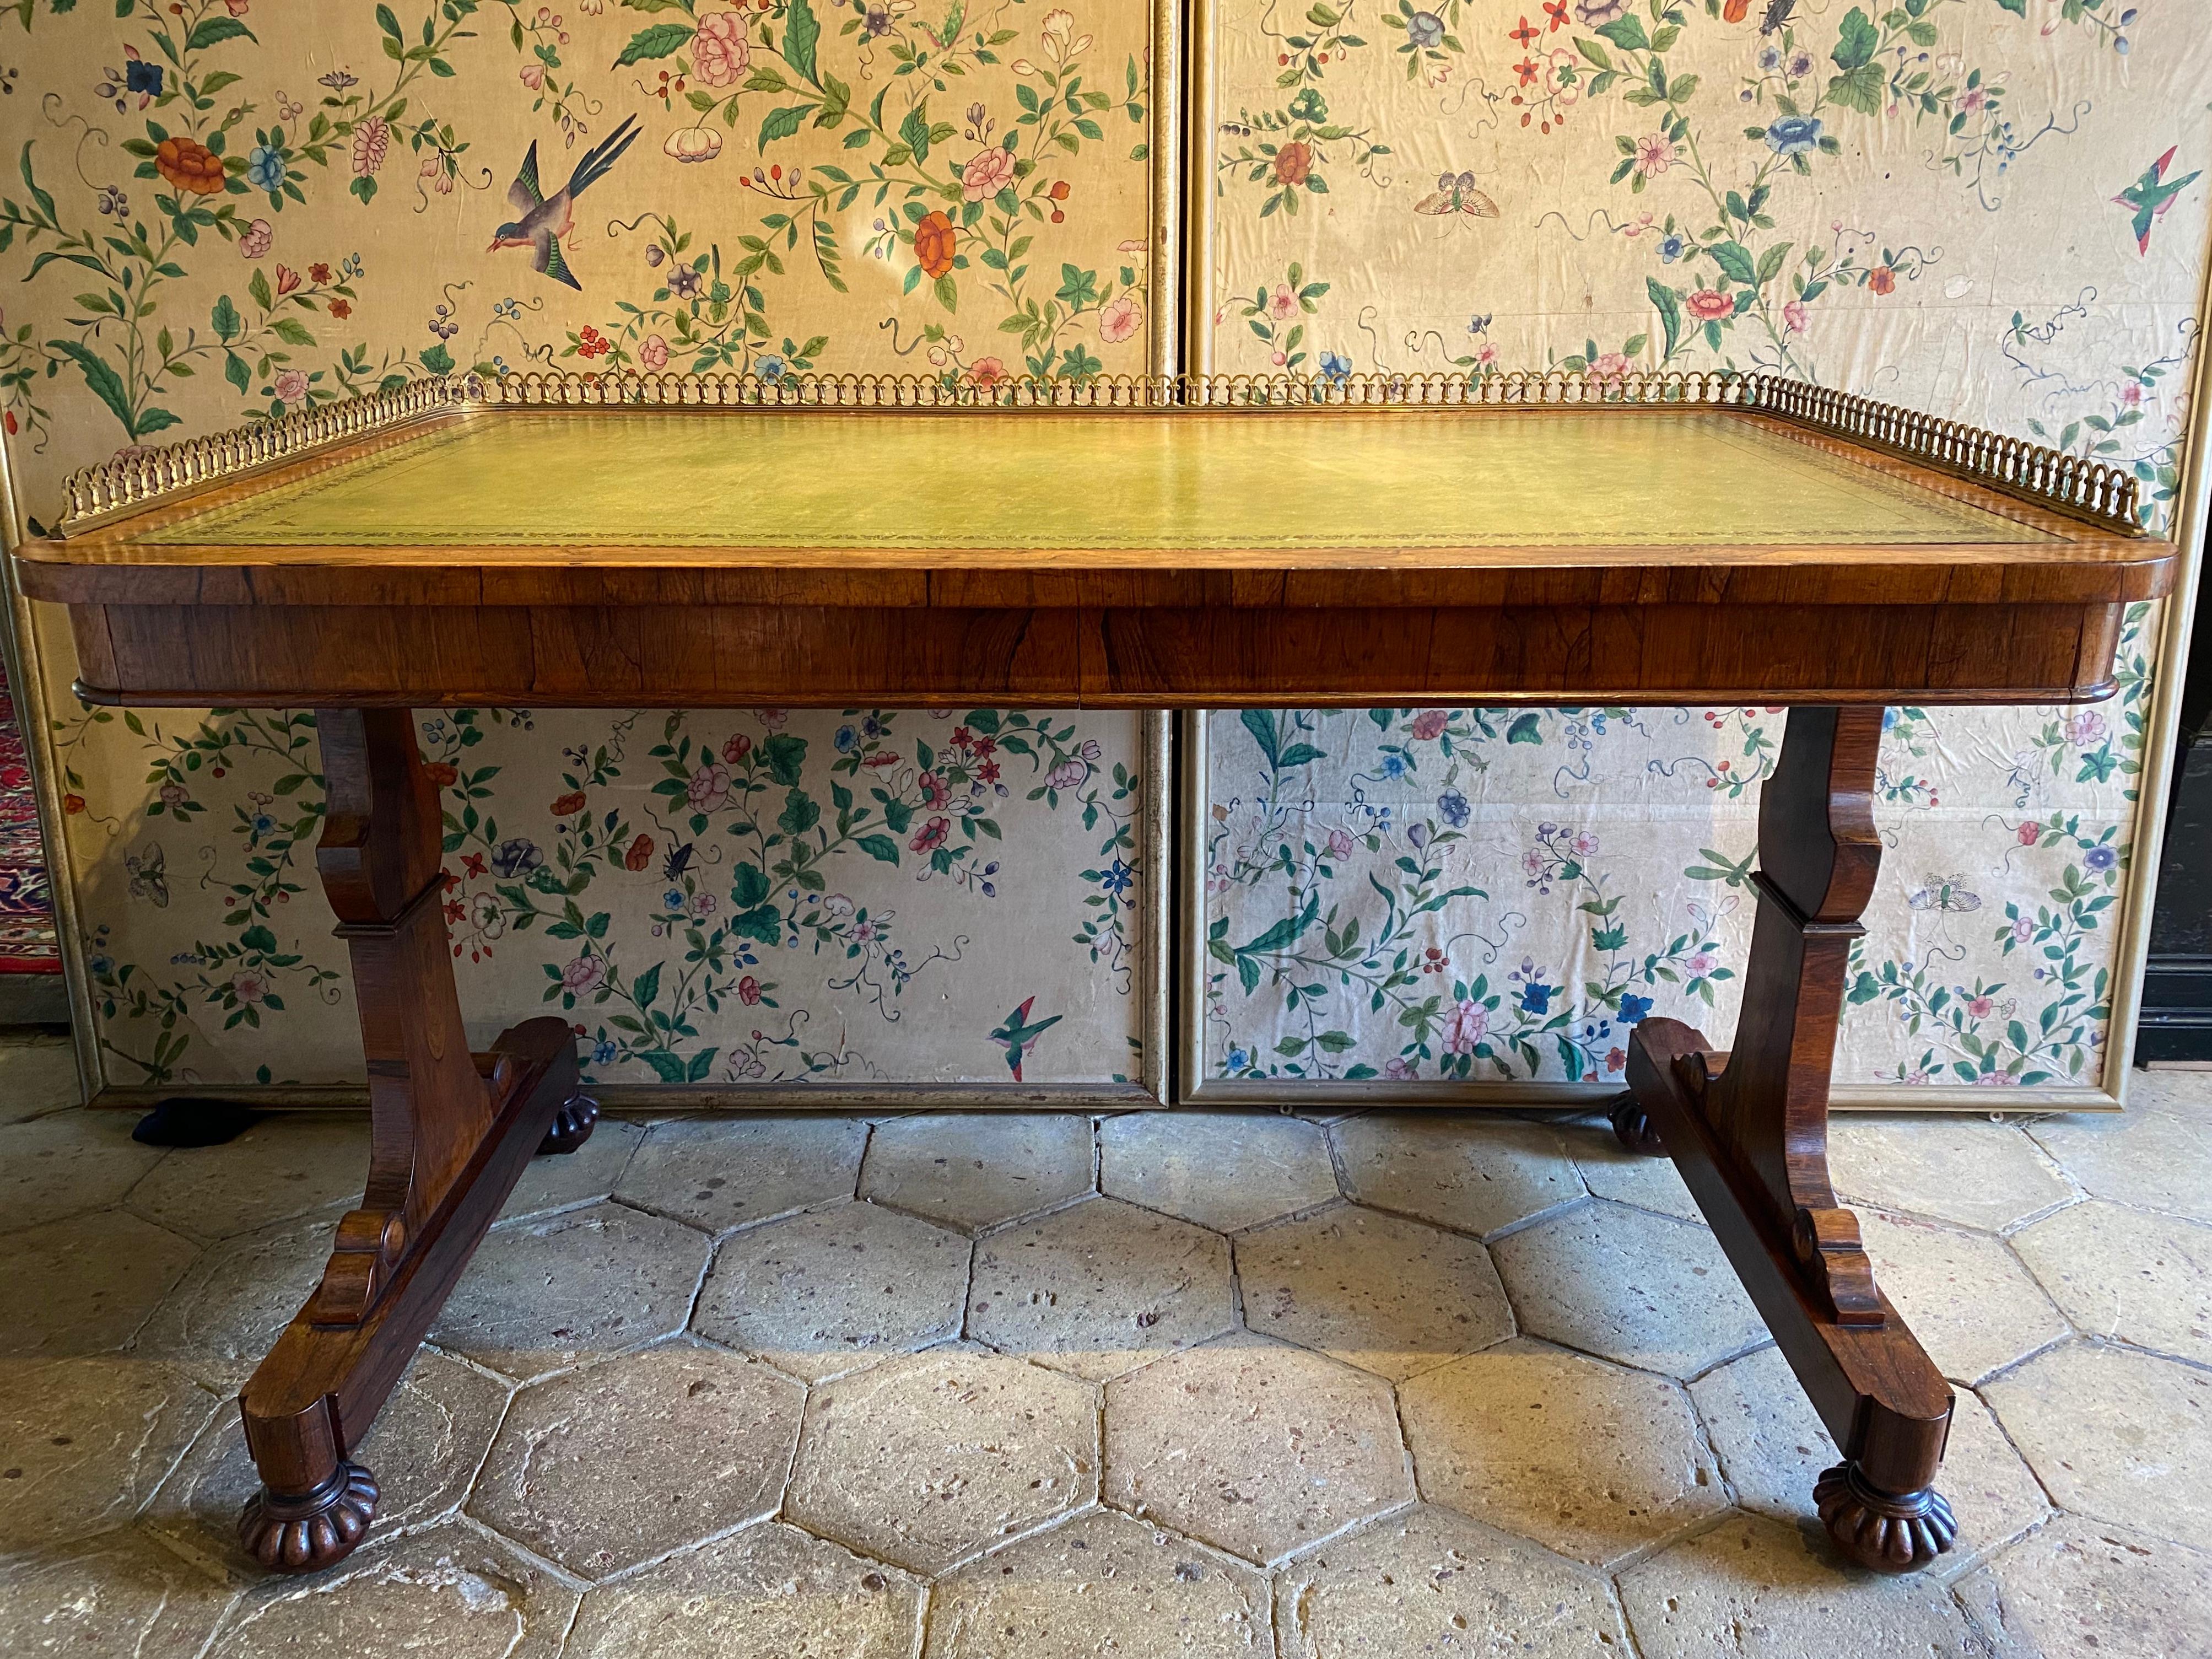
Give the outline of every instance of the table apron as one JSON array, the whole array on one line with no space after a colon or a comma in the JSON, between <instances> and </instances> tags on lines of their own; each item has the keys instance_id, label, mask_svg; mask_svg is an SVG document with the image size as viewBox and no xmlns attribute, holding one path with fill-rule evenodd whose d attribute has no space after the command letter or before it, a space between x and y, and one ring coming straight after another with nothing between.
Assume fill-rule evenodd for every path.
<instances>
[{"instance_id":1,"label":"table apron","mask_svg":"<svg viewBox=\"0 0 2212 1659\"><path fill-rule=\"evenodd\" d=\"M1662 604L1414 608L860 608L734 605L620 606L71 605L84 695L96 702L154 705L538 706L955 705L989 700L1062 707L1350 706L1427 703L2015 703L2082 702L2108 695L2124 604L1831 605Z\"/></svg>"}]
</instances>

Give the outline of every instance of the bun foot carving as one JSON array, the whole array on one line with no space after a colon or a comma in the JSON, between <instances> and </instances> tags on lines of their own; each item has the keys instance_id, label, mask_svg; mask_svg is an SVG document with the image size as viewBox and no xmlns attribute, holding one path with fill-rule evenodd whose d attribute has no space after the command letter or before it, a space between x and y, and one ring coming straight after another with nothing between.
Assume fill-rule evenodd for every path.
<instances>
[{"instance_id":1,"label":"bun foot carving","mask_svg":"<svg viewBox=\"0 0 2212 1659\"><path fill-rule=\"evenodd\" d=\"M341 1462L330 1478L307 1494L293 1496L262 1489L246 1501L239 1520L239 1534L245 1549L266 1569L281 1573L307 1573L326 1568L348 1556L366 1535L378 1504L380 1489L374 1476L357 1463Z\"/></svg>"},{"instance_id":2,"label":"bun foot carving","mask_svg":"<svg viewBox=\"0 0 2212 1659\"><path fill-rule=\"evenodd\" d=\"M1846 1462L1826 1469L1815 1483L1814 1499L1820 1519L1839 1550L1852 1561L1872 1571L1896 1574L1916 1571L1953 1547L1958 1528L1948 1503L1930 1487L1904 1494L1885 1493L1867 1484L1856 1463Z\"/></svg>"},{"instance_id":3,"label":"bun foot carving","mask_svg":"<svg viewBox=\"0 0 2212 1659\"><path fill-rule=\"evenodd\" d=\"M538 1149L539 1154L569 1153L578 1150L589 1139L599 1116L599 1104L588 1097L573 1095L560 1109Z\"/></svg>"},{"instance_id":4,"label":"bun foot carving","mask_svg":"<svg viewBox=\"0 0 2212 1659\"><path fill-rule=\"evenodd\" d=\"M1613 1132L1621 1146L1632 1153L1646 1157L1662 1157L1668 1155L1663 1143L1632 1091L1620 1096L1610 1110Z\"/></svg>"}]
</instances>

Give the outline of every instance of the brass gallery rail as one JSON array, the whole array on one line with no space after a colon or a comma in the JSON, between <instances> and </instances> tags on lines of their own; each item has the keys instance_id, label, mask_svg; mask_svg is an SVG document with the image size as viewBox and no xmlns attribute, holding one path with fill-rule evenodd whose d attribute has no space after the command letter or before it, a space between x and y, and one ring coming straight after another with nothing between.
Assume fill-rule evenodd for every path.
<instances>
[{"instance_id":1,"label":"brass gallery rail","mask_svg":"<svg viewBox=\"0 0 2212 1659\"><path fill-rule=\"evenodd\" d=\"M378 1489L350 1455L532 1152L572 1151L592 1127L567 1027L534 1019L468 1054L440 905L441 816L408 709L440 704L1093 703L1154 706L1753 701L1791 706L1782 757L1760 801L1757 920L1733 1050L1671 1019L1638 1026L1614 1130L1633 1149L1672 1157L1844 1456L1814 1494L1838 1547L1870 1567L1907 1571L1949 1547L1955 1528L1934 1486L1953 1407L1949 1389L1881 1291L1826 1168L1828 1086L1845 964L1879 863L1871 805L1885 702L2082 701L2107 689L2124 607L2171 590L2175 550L2141 534L2129 476L1948 422L1760 376L970 383L618 376L441 380L123 460L73 478L62 534L20 550L24 591L70 610L86 695L103 702L316 707L328 795L318 868L351 951L374 1115L371 1170L316 1291L244 1389L240 1409L264 1485L240 1521L246 1544L270 1566L302 1571L340 1559L366 1532ZM550 518L544 477L590 477Z\"/></svg>"}]
</instances>

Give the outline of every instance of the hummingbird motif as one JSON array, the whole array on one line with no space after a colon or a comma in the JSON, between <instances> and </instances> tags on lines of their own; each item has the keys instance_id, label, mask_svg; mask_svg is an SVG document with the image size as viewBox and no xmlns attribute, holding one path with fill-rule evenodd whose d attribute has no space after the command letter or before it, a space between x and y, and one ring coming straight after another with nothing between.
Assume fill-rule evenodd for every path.
<instances>
[{"instance_id":1,"label":"hummingbird motif","mask_svg":"<svg viewBox=\"0 0 2212 1659\"><path fill-rule=\"evenodd\" d=\"M1035 1024L1029 1024L1029 1016L1036 999L1033 994L1016 1008L1000 1028L990 1033L991 1040L1004 1048L1014 1081L1023 1082L1023 1063L1026 1051L1042 1033L1060 1022L1063 1017L1056 1014Z\"/></svg>"},{"instance_id":2,"label":"hummingbird motif","mask_svg":"<svg viewBox=\"0 0 2212 1659\"><path fill-rule=\"evenodd\" d=\"M489 251L526 246L532 247L533 269L580 291L581 287L566 265L560 240L572 229L574 199L608 172L638 135L634 116L626 118L615 131L581 156L566 185L550 198L544 196L539 181L537 145L533 139L507 198L520 217L498 226Z\"/></svg>"},{"instance_id":3,"label":"hummingbird motif","mask_svg":"<svg viewBox=\"0 0 2212 1659\"><path fill-rule=\"evenodd\" d=\"M2166 215L2180 192L2203 175L2201 170L2169 183L2163 178L2179 147L2171 148L2148 168L2136 182L2112 199L2115 204L2133 210L2132 227L2138 239L2139 252L2147 256L2154 224Z\"/></svg>"}]
</instances>

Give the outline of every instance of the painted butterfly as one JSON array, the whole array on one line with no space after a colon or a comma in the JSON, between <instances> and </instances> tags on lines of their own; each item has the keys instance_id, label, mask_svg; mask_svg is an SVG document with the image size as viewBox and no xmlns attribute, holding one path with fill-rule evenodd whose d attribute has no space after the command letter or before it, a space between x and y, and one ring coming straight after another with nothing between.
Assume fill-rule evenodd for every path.
<instances>
[{"instance_id":1,"label":"painted butterfly","mask_svg":"<svg viewBox=\"0 0 2212 1659\"><path fill-rule=\"evenodd\" d=\"M150 900L156 907L166 907L171 900L167 880L165 852L161 843L151 843L140 854L126 854L124 862L130 877L127 890L131 897Z\"/></svg>"},{"instance_id":2,"label":"painted butterfly","mask_svg":"<svg viewBox=\"0 0 2212 1659\"><path fill-rule=\"evenodd\" d=\"M1448 173L1439 175L1437 189L1414 204L1414 212L1428 216L1445 216L1456 213L1480 218L1497 218L1500 213L1495 203L1475 185L1474 175L1469 171L1454 174Z\"/></svg>"}]
</instances>

